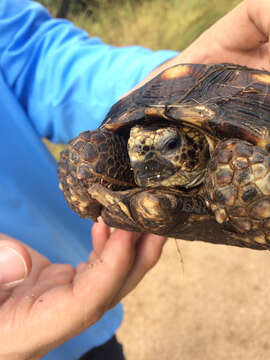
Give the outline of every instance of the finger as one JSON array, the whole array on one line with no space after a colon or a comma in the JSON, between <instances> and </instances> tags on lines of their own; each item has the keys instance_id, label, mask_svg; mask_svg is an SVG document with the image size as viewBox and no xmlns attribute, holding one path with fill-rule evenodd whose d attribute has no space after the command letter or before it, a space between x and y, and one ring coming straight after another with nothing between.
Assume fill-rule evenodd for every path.
<instances>
[{"instance_id":1,"label":"finger","mask_svg":"<svg viewBox=\"0 0 270 360\"><path fill-rule=\"evenodd\" d=\"M116 229L109 237L102 252L95 262L89 264L87 269L75 276L74 282L73 293L77 299L76 301L81 304L79 312L76 316L84 319L84 324L88 326L99 319L109 307L116 295L123 286L133 264L135 256L136 243L142 234ZM87 314L82 315L82 309L86 310ZM85 323L88 318L88 324Z\"/></svg>"},{"instance_id":2,"label":"finger","mask_svg":"<svg viewBox=\"0 0 270 360\"><path fill-rule=\"evenodd\" d=\"M32 289L38 290L38 292L34 295L38 295L40 294L47 289L53 286L57 286L63 284L67 284L73 279L75 272L75 270L72 265L68 264L50 264L49 266L43 269L40 273L38 278L36 282L36 286Z\"/></svg>"},{"instance_id":3,"label":"finger","mask_svg":"<svg viewBox=\"0 0 270 360\"><path fill-rule=\"evenodd\" d=\"M270 29L269 25L270 25L269 13L270 9L270 5L269 0L255 0L257 1L249 0L245 0L245 4L247 8L248 17L249 17L251 22L252 22L265 38L266 42L268 40L269 36Z\"/></svg>"},{"instance_id":4,"label":"finger","mask_svg":"<svg viewBox=\"0 0 270 360\"><path fill-rule=\"evenodd\" d=\"M267 42L268 44L268 63L270 60L269 37L270 35L270 21L269 16L270 8L270 4L269 0L259 0L255 1L251 0L246 0L248 17L249 17L251 21L261 34L261 36L260 43Z\"/></svg>"},{"instance_id":5,"label":"finger","mask_svg":"<svg viewBox=\"0 0 270 360\"><path fill-rule=\"evenodd\" d=\"M98 219L98 223L95 223L92 228L92 240L94 253L97 255L101 254L110 235L110 231L109 227L105 224L101 217Z\"/></svg>"},{"instance_id":6,"label":"finger","mask_svg":"<svg viewBox=\"0 0 270 360\"><path fill-rule=\"evenodd\" d=\"M91 284L93 286L97 286L99 290L96 293L102 303L108 304L108 297L113 298L115 294L119 291L133 264L135 253L136 242L140 237L140 233L134 233L118 229L117 229L112 233L111 233L106 243L103 251L99 257L93 258L93 260L86 271L82 273L78 283L81 287L80 282L84 281L84 278L90 275L95 276L100 280L98 281L94 280ZM84 290L89 291L89 284ZM106 292L109 296L104 296Z\"/></svg>"},{"instance_id":7,"label":"finger","mask_svg":"<svg viewBox=\"0 0 270 360\"><path fill-rule=\"evenodd\" d=\"M268 44L264 44L268 41L269 33L269 21L268 17L269 11L269 1L261 0L258 1L248 0L241 3L207 30L186 49L172 61L175 63L190 62L208 63L221 62L230 62L258 68L269 68Z\"/></svg>"},{"instance_id":8,"label":"finger","mask_svg":"<svg viewBox=\"0 0 270 360\"><path fill-rule=\"evenodd\" d=\"M32 313L43 314L47 322L49 321L45 309L50 309L49 319L53 320L56 315L58 320L57 336L52 333L45 336L54 338L45 341L56 341L55 336L61 341L80 332L94 323L103 315L124 284L125 280L129 273L134 261L136 242L140 234L117 229L110 235L100 256L94 264L88 264L87 268L77 272L73 280L72 284L68 284L64 287L55 288L53 292L44 293L40 298L35 300L31 310L32 316L36 316ZM69 314L67 319L67 313Z\"/></svg>"},{"instance_id":9,"label":"finger","mask_svg":"<svg viewBox=\"0 0 270 360\"><path fill-rule=\"evenodd\" d=\"M30 302L34 302L37 298L41 297L44 293L49 291L57 287L69 285L73 281L75 270L70 264L50 264L40 269L39 274L35 274L33 279L31 274L25 281L21 286L16 287L16 289L13 289L12 295L14 299L21 299L27 297L29 298L29 291L30 293Z\"/></svg>"},{"instance_id":10,"label":"finger","mask_svg":"<svg viewBox=\"0 0 270 360\"><path fill-rule=\"evenodd\" d=\"M0 289L12 288L24 281L30 272L32 267L31 258L29 253L27 249L21 243L6 235L0 233Z\"/></svg>"},{"instance_id":11,"label":"finger","mask_svg":"<svg viewBox=\"0 0 270 360\"><path fill-rule=\"evenodd\" d=\"M269 1L262 0L252 1L244 1L241 3L219 21L212 28L212 32L214 36L223 47L232 50L243 50L248 51L258 47L268 41L269 21L269 15L270 6Z\"/></svg>"},{"instance_id":12,"label":"finger","mask_svg":"<svg viewBox=\"0 0 270 360\"><path fill-rule=\"evenodd\" d=\"M48 350L48 344L53 347L78 334L96 322L104 313L109 307L116 295L122 287L132 267L135 256L136 242L140 238L141 234L129 232L117 229L109 237L99 258L92 264L88 264L87 268L82 267L75 275L72 282L63 286L58 286L43 293L40 297L33 299L28 310L28 318L33 320L35 326L37 318L39 323L48 324L44 327L39 329L39 333L34 331L31 340L32 344L39 344L40 347L45 346ZM55 320L57 317L57 326L55 326ZM46 331L50 328L50 332Z\"/></svg>"},{"instance_id":13,"label":"finger","mask_svg":"<svg viewBox=\"0 0 270 360\"><path fill-rule=\"evenodd\" d=\"M76 273L78 274L84 271L89 265L89 263L85 262L81 262L83 263L78 264L76 268Z\"/></svg>"},{"instance_id":14,"label":"finger","mask_svg":"<svg viewBox=\"0 0 270 360\"><path fill-rule=\"evenodd\" d=\"M135 288L149 270L156 264L160 257L162 252L163 247L166 242L167 238L160 236L152 234L144 234L140 240L137 245L136 251L136 255L131 271L126 279L124 284L122 288L112 303L112 308L117 303L130 292Z\"/></svg>"},{"instance_id":15,"label":"finger","mask_svg":"<svg viewBox=\"0 0 270 360\"><path fill-rule=\"evenodd\" d=\"M123 96L124 97L143 85L168 67L183 63L201 63L230 62L257 68L264 68L270 70L269 60L269 56L270 51L268 42L270 30L270 19L269 15L270 9L270 4L269 0L247 0L242 2L198 37L194 42L178 55L163 64L150 73L145 79Z\"/></svg>"}]
</instances>

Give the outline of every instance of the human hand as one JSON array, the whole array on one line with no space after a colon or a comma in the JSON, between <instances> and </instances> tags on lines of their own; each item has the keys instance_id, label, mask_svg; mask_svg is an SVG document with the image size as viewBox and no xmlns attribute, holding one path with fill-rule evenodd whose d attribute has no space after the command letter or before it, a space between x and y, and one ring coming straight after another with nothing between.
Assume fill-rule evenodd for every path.
<instances>
[{"instance_id":1,"label":"human hand","mask_svg":"<svg viewBox=\"0 0 270 360\"><path fill-rule=\"evenodd\" d=\"M245 0L199 36L196 40L178 55L164 63L149 74L146 78L130 91L125 96L156 76L165 69L174 65L186 63L219 63L224 62L233 63L250 67L268 70L270 71L270 52L268 40L270 33L270 2L267 0Z\"/></svg>"},{"instance_id":2,"label":"human hand","mask_svg":"<svg viewBox=\"0 0 270 360\"><path fill-rule=\"evenodd\" d=\"M270 32L270 2L267 0L244 0L237 6L207 30L178 56L172 60L171 66L174 63L208 63L229 62L256 68L270 70L270 54L268 41Z\"/></svg>"},{"instance_id":3,"label":"human hand","mask_svg":"<svg viewBox=\"0 0 270 360\"><path fill-rule=\"evenodd\" d=\"M55 347L86 329L93 324L110 308L116 304L135 287L145 274L159 259L165 238L156 235L133 233L117 229L112 234L104 222L94 225L92 230L94 251L90 254L88 262L79 264L76 269L67 264L53 264L46 258L31 248L5 235L0 235L0 331L1 335L0 344L0 360L7 360L18 359L23 360L38 359ZM12 258L4 255L4 250L11 247L11 254L17 254L19 258ZM24 276L24 280L16 283L15 281ZM6 280L12 283L6 284Z\"/></svg>"}]
</instances>

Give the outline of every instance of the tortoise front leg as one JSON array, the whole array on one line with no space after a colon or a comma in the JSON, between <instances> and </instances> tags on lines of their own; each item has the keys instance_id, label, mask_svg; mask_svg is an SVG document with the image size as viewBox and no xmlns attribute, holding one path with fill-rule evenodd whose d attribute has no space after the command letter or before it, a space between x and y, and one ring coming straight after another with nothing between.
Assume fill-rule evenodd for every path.
<instances>
[{"instance_id":1,"label":"tortoise front leg","mask_svg":"<svg viewBox=\"0 0 270 360\"><path fill-rule=\"evenodd\" d=\"M264 250L269 248L268 244L252 241L247 234L240 233L229 223L220 224L216 221L215 217L206 207L204 201L199 197L186 196L181 191L174 191L167 189L135 189L123 191L112 191L99 184L93 184L89 190L91 197L101 204L101 215L106 224L110 226L127 230L141 232L146 232L192 241L196 240L218 244L223 244Z\"/></svg>"},{"instance_id":2,"label":"tortoise front leg","mask_svg":"<svg viewBox=\"0 0 270 360\"><path fill-rule=\"evenodd\" d=\"M205 188L208 199L207 203L215 215L216 221L220 224L230 224L238 233L242 234L243 240L249 243L257 244L265 248L270 248L270 157L268 152L261 147L253 145L249 142L237 139L232 139L220 142L211 157L206 178Z\"/></svg>"},{"instance_id":3,"label":"tortoise front leg","mask_svg":"<svg viewBox=\"0 0 270 360\"><path fill-rule=\"evenodd\" d=\"M126 230L140 232L144 230L139 225L132 218L129 206L129 197L136 193L136 189L125 191L113 191L101 185L96 183L91 186L88 191L92 199L96 200L102 207L100 214L105 223L109 226ZM128 197L126 193L130 194Z\"/></svg>"},{"instance_id":4,"label":"tortoise front leg","mask_svg":"<svg viewBox=\"0 0 270 360\"><path fill-rule=\"evenodd\" d=\"M167 189L152 189L144 190L139 188L123 191L112 191L99 184L94 184L89 190L91 197L99 202L103 207L101 215L105 222L110 226L133 231L149 232L161 235L170 236L176 236L183 225L191 220L191 216L201 220L201 216L209 217L208 211L205 206L203 201L199 198L183 196L181 192Z\"/></svg>"}]
</instances>

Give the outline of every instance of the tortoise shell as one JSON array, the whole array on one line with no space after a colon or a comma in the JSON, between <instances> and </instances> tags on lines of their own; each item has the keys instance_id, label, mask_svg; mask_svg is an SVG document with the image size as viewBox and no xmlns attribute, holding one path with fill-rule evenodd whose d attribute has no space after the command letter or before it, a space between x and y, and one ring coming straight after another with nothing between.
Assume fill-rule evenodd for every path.
<instances>
[{"instance_id":1,"label":"tortoise shell","mask_svg":"<svg viewBox=\"0 0 270 360\"><path fill-rule=\"evenodd\" d=\"M101 215L108 225L134 231L145 231L188 240L196 240L262 249L270 249L270 143L269 138L270 120L270 72L231 64L180 64L167 69L150 81L116 103L111 109L99 129L93 132L87 131L72 140L62 155L59 165L59 174L60 186L70 206L82 217L89 217L95 220ZM149 124L164 126L165 122L168 127L194 129L204 136L209 145L209 153L203 174L203 181L192 188L175 186L158 186L151 188L136 185L127 150L127 144L131 135L131 129L139 125L143 128ZM159 177L162 171L153 165L151 171Z\"/></svg>"},{"instance_id":2,"label":"tortoise shell","mask_svg":"<svg viewBox=\"0 0 270 360\"><path fill-rule=\"evenodd\" d=\"M165 118L169 121L198 127L210 135L219 139L230 138L239 138L264 147L269 144L269 137L270 119L269 115L270 107L270 72L229 64L216 64L212 65L196 64L180 64L167 69L152 80L115 104L111 109L101 126L111 131L117 131L127 126L131 127L138 123L157 118Z\"/></svg>"}]
</instances>

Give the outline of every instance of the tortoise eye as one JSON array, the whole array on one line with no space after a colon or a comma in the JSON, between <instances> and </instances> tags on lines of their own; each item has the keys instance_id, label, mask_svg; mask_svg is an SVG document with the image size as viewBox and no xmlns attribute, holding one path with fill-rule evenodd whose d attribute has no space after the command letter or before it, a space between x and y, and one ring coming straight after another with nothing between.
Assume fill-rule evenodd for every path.
<instances>
[{"instance_id":1,"label":"tortoise eye","mask_svg":"<svg viewBox=\"0 0 270 360\"><path fill-rule=\"evenodd\" d=\"M166 143L164 147L164 151L171 151L177 149L181 144L181 139L177 138L179 137L174 137L170 139L166 142Z\"/></svg>"}]
</instances>

